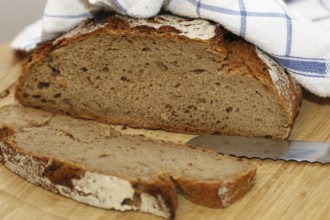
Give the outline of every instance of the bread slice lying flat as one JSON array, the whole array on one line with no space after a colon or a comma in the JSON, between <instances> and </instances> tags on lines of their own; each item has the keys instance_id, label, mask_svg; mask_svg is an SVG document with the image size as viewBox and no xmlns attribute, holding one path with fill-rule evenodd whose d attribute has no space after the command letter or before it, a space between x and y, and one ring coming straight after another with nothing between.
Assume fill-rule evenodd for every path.
<instances>
[{"instance_id":1,"label":"bread slice lying flat","mask_svg":"<svg viewBox=\"0 0 330 220\"><path fill-rule=\"evenodd\" d=\"M301 100L301 90L279 65L254 46L231 34L219 26L205 20L191 20L165 15L150 19L135 19L118 16L105 16L91 20L56 40L43 45L33 53L25 63L16 93L16 97L24 105L73 116L113 124L123 124L133 127L140 127L190 133L215 133L250 136L269 136L275 138L286 138L289 134Z\"/></svg>"},{"instance_id":2,"label":"bread slice lying flat","mask_svg":"<svg viewBox=\"0 0 330 220\"><path fill-rule=\"evenodd\" d=\"M197 204L214 208L225 208L246 194L254 184L256 173L256 168L237 159L221 155L214 152L188 146L153 140L140 136L123 135L114 130L108 125L82 120L18 106L6 106L0 110L0 160L7 168L33 183L54 192L92 206L123 211L134 210L150 213L167 218L174 218L177 205L177 193L181 194L188 199Z\"/></svg>"}]
</instances>

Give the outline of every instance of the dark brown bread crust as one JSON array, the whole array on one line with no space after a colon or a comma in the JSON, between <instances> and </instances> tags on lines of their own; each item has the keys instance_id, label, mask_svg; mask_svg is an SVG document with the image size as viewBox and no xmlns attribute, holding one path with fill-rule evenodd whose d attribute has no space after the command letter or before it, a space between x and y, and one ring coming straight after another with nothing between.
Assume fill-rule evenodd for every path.
<instances>
[{"instance_id":1,"label":"dark brown bread crust","mask_svg":"<svg viewBox=\"0 0 330 220\"><path fill-rule=\"evenodd\" d=\"M15 136L15 132L14 129L7 127L2 127L0 130L0 163L2 163L15 173L28 180L34 184L42 187L55 193L63 195L56 186L60 186L67 187L71 190L75 190L74 188L73 181L82 178L88 170L85 168L75 164L55 158L39 157L23 150L24 146L19 147L6 139ZM136 179L130 180L131 184L135 191L133 200L128 199L123 202L122 205L128 205L134 207L140 207L142 202L141 199L141 194L146 193L156 198L160 196L163 200L170 213L169 219L175 219L175 214L178 206L177 195L175 186L169 176L165 175L150 182ZM8 161L17 165L16 169L9 165L3 159L5 155ZM45 178L51 182L49 183L46 181L37 181L38 178L44 179ZM35 173L30 173L32 165ZM209 206L206 202L203 206ZM28 159L22 159L23 157Z\"/></svg>"},{"instance_id":2,"label":"dark brown bread crust","mask_svg":"<svg viewBox=\"0 0 330 220\"><path fill-rule=\"evenodd\" d=\"M246 64L255 78L264 84L264 86L273 91L275 94L279 92L272 80L270 76L267 72L269 67L259 58L256 52L256 48L254 45L246 43L242 41L236 41L228 45L230 46L229 51L232 53L231 56L235 56L237 59L235 64L238 69L242 65ZM281 106L285 109L288 115L288 127L291 127L298 112L301 102L302 96L302 92L300 87L293 78L288 76L288 82L283 82L282 86L285 88L281 88L287 92L287 94L278 94Z\"/></svg>"},{"instance_id":3,"label":"dark brown bread crust","mask_svg":"<svg viewBox=\"0 0 330 220\"><path fill-rule=\"evenodd\" d=\"M225 208L231 205L232 203L230 200L236 201L244 195L251 189L251 185L255 182L256 170L254 172L250 172L242 175L236 179L228 180L224 183L220 184L215 181L192 182L187 179L181 178L176 179L177 186L184 197L193 202L200 205L204 204L208 204L208 207L215 208ZM221 200L217 199L220 195ZM230 199L228 200L228 195L230 195ZM250 184L246 184L248 181ZM209 187L204 187L207 185Z\"/></svg>"},{"instance_id":4,"label":"dark brown bread crust","mask_svg":"<svg viewBox=\"0 0 330 220\"><path fill-rule=\"evenodd\" d=\"M174 219L176 210L178 206L177 193L181 193L186 198L197 204L213 208L225 208L244 196L253 186L256 178L256 168L227 156L223 156L211 151L190 146L176 145L178 148L184 148L188 151L194 150L197 153L208 155L210 160L221 160L229 162L234 162L235 165L243 165L244 169L239 171L228 178L203 179L202 177L189 177L182 173L168 173L166 166L161 173L155 173L154 179L150 179L143 176L137 178L133 177L129 179L123 178L129 182L134 191L134 195L132 199L128 198L121 202L121 205L131 206L133 210L137 210L141 207L143 194L146 194L164 202L161 206L163 210L168 210L170 218ZM38 122L34 122L24 121L32 114L31 118L37 114L46 113L39 110L27 109L16 106L9 106L5 108L5 111L15 115L15 122L17 117L17 125L5 122L1 118L0 131L0 160L7 168L31 182L37 185L56 193L75 199L73 195L86 196L86 200L76 200L92 205L98 206L97 204L87 203L87 196L82 188L92 187L89 185L77 185L76 181L85 178L86 174L99 175L106 177L111 177L122 178L110 173L105 174L94 169L92 170L79 163L75 163L60 158L49 156L44 156L28 151L17 139L19 133L23 130L21 126L26 129L41 126ZM162 141L157 141L139 136L134 137L130 136L123 137L120 135L123 139L132 138L137 138L133 141L145 142L165 145L170 143ZM48 149L47 144L51 145L56 143L51 142L39 147L43 149ZM52 118L48 118L50 119L42 124L48 124ZM216 170L222 167L209 167ZM78 124L83 120L75 119ZM238 170L233 165L232 170ZM31 124L19 125L26 122ZM49 113L50 116L57 117L57 116ZM127 162L123 160L123 165ZM61 122L66 126L65 122ZM128 148L131 146L124 146Z\"/></svg>"},{"instance_id":5,"label":"dark brown bread crust","mask_svg":"<svg viewBox=\"0 0 330 220\"><path fill-rule=\"evenodd\" d=\"M34 65L44 58L45 55L52 51L70 44L70 43L75 42L82 41L86 39L91 36L103 33L122 35L128 34L131 35L138 34L149 35L153 35L164 38L168 38L182 40L186 41L190 40L187 37L178 35L178 31L174 28L169 26L164 26L158 29L146 26L130 27L127 21L115 16L109 16L105 21L101 21L103 25L90 32L88 31L85 33L77 33L72 36L68 36L64 35L55 41L47 42L43 43L32 53L30 55L23 64L22 69L22 79L18 82L22 83L24 76L32 67ZM208 42L214 50L225 52L223 40L224 42L223 36L224 30L219 26L217 26L215 36ZM82 24L81 27L83 29L92 29L98 24L91 20ZM21 85L17 85L18 91Z\"/></svg>"},{"instance_id":6,"label":"dark brown bread crust","mask_svg":"<svg viewBox=\"0 0 330 220\"><path fill-rule=\"evenodd\" d=\"M242 68L249 69L250 77L255 78L263 84L268 90L272 91L279 101L279 104L286 114L286 122L282 126L283 132L280 134L267 134L266 136L283 139L288 137L295 118L298 112L301 101L301 92L300 88L290 76L282 73L280 89L275 85L268 71L268 67L258 56L256 52L256 47L241 40L236 38L230 39L232 35L226 31L220 26L216 26L215 36L207 42L212 51L217 52L231 59L231 62L227 64L229 69L240 69ZM75 32L63 36L53 42L49 42L42 45L30 56L24 64L22 74L19 80L16 91L16 97L23 106L31 106L26 100L22 89L31 69L53 51L71 44L83 41L93 36L97 36L105 33L110 35L151 36L158 38L162 38L175 39L179 41L188 42L192 40L185 36L179 35L180 31L173 27L169 26L164 26L158 29L144 25L141 26L131 27L126 19L115 16L110 16L98 23L92 20L85 23ZM168 125L141 125L140 122L132 120L126 123L122 119L115 116L110 116L106 118L101 117L96 113L87 117L100 122L112 124L124 124L133 127L143 127L151 129L162 129L170 131L196 134L203 133L222 133L222 131L206 130L190 127L172 127ZM61 110L33 105L33 107L42 108L48 111L52 111L56 113L64 113L77 118L85 118L81 113L74 110L63 112ZM257 134L240 131L225 133L226 134L234 135L261 136ZM194 39L194 41L206 42L204 40ZM149 20L150 24L155 21Z\"/></svg>"}]
</instances>

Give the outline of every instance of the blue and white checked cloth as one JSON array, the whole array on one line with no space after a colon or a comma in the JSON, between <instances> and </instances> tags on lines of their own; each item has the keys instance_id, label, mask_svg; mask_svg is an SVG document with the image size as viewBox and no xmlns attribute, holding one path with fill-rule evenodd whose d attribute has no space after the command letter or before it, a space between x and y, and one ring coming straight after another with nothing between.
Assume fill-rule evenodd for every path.
<instances>
[{"instance_id":1,"label":"blue and white checked cloth","mask_svg":"<svg viewBox=\"0 0 330 220\"><path fill-rule=\"evenodd\" d=\"M188 17L209 19L219 23L232 32L243 37L248 41L256 45L270 55L293 75L302 86L316 95L323 97L330 97L330 0L292 0L285 3L281 0L48 0L42 20L38 21L24 30L12 41L12 48L31 51L39 42L52 39L68 31L79 24L83 20L94 15L92 14L101 9L114 11L118 13L134 17L151 17L157 15L162 8L174 14Z\"/></svg>"}]
</instances>

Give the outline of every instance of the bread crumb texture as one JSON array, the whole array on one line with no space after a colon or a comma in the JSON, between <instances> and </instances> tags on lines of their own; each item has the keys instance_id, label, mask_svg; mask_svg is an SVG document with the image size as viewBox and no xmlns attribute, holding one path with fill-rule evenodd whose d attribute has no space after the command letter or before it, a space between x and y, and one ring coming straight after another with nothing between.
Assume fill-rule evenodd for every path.
<instances>
[{"instance_id":1,"label":"bread crumb texture","mask_svg":"<svg viewBox=\"0 0 330 220\"><path fill-rule=\"evenodd\" d=\"M151 19L134 19L121 16L111 16L86 22L76 29L53 42L46 43L32 54L23 67L23 74L20 78L16 93L17 99L24 105L81 118L96 120L103 123L120 124L136 127L167 130L176 132L200 134L201 133L286 138L289 134L301 100L300 89L283 69L276 67L273 61L255 47L217 25L205 20L184 19L166 15Z\"/></svg>"},{"instance_id":2,"label":"bread crumb texture","mask_svg":"<svg viewBox=\"0 0 330 220\"><path fill-rule=\"evenodd\" d=\"M181 194L188 199L197 204L214 208L223 208L228 206L245 195L253 187L256 176L256 167L238 160L202 149L160 141L152 140L144 137L124 135L112 129L110 125L72 118L67 116L57 115L39 110L14 106L8 106L0 109L0 160L7 168L33 183L59 194L90 205L102 208L123 211L132 210L145 212L166 218L174 218L177 207L177 193Z\"/></svg>"}]
</instances>

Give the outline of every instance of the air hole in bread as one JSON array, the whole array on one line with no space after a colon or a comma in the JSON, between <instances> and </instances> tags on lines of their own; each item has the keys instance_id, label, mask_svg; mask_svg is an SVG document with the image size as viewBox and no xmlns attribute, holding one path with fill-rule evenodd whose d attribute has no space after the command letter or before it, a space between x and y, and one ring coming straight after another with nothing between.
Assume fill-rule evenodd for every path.
<instances>
[{"instance_id":1,"label":"air hole in bread","mask_svg":"<svg viewBox=\"0 0 330 220\"><path fill-rule=\"evenodd\" d=\"M41 97L41 95L33 95L32 98L36 99L40 99Z\"/></svg>"},{"instance_id":2,"label":"air hole in bread","mask_svg":"<svg viewBox=\"0 0 330 220\"><path fill-rule=\"evenodd\" d=\"M55 76L54 77L59 75L60 73L60 71L54 67L51 67L51 76Z\"/></svg>"},{"instance_id":3,"label":"air hole in bread","mask_svg":"<svg viewBox=\"0 0 330 220\"><path fill-rule=\"evenodd\" d=\"M168 104L167 105L166 103L165 108L170 110L173 109L173 106L172 106Z\"/></svg>"},{"instance_id":4,"label":"air hole in bread","mask_svg":"<svg viewBox=\"0 0 330 220\"><path fill-rule=\"evenodd\" d=\"M255 93L261 97L263 97L261 93L259 91L255 91L257 92Z\"/></svg>"},{"instance_id":5,"label":"air hole in bread","mask_svg":"<svg viewBox=\"0 0 330 220\"><path fill-rule=\"evenodd\" d=\"M144 52L146 52L150 50L150 48L146 47L141 50Z\"/></svg>"},{"instance_id":6,"label":"air hole in bread","mask_svg":"<svg viewBox=\"0 0 330 220\"><path fill-rule=\"evenodd\" d=\"M129 81L127 77L126 76L122 76L121 79L121 81Z\"/></svg>"},{"instance_id":7,"label":"air hole in bread","mask_svg":"<svg viewBox=\"0 0 330 220\"><path fill-rule=\"evenodd\" d=\"M102 69L104 72L109 72L109 68L110 67L106 66Z\"/></svg>"},{"instance_id":8,"label":"air hole in bread","mask_svg":"<svg viewBox=\"0 0 330 220\"><path fill-rule=\"evenodd\" d=\"M226 129L228 126L229 125L224 125L222 128L222 130Z\"/></svg>"},{"instance_id":9,"label":"air hole in bread","mask_svg":"<svg viewBox=\"0 0 330 220\"><path fill-rule=\"evenodd\" d=\"M179 83L178 83L173 87L175 88L179 88L181 84Z\"/></svg>"},{"instance_id":10,"label":"air hole in bread","mask_svg":"<svg viewBox=\"0 0 330 220\"><path fill-rule=\"evenodd\" d=\"M228 107L227 109L226 107L226 112L229 113L230 113L234 110L233 109L232 107Z\"/></svg>"},{"instance_id":11,"label":"air hole in bread","mask_svg":"<svg viewBox=\"0 0 330 220\"><path fill-rule=\"evenodd\" d=\"M197 107L193 105L189 105L188 108L194 111L197 111Z\"/></svg>"},{"instance_id":12,"label":"air hole in bread","mask_svg":"<svg viewBox=\"0 0 330 220\"><path fill-rule=\"evenodd\" d=\"M105 154L101 154L97 157L99 157L99 159L109 157L111 155Z\"/></svg>"},{"instance_id":13,"label":"air hole in bread","mask_svg":"<svg viewBox=\"0 0 330 220\"><path fill-rule=\"evenodd\" d=\"M60 93L58 93L54 95L54 98L60 98L62 94Z\"/></svg>"},{"instance_id":14,"label":"air hole in bread","mask_svg":"<svg viewBox=\"0 0 330 220\"><path fill-rule=\"evenodd\" d=\"M159 62L155 62L156 66L160 71L165 72L169 69L164 63L157 61Z\"/></svg>"},{"instance_id":15,"label":"air hole in bread","mask_svg":"<svg viewBox=\"0 0 330 220\"><path fill-rule=\"evenodd\" d=\"M191 71L196 74L201 74L207 71L204 69L196 69Z\"/></svg>"},{"instance_id":16,"label":"air hole in bread","mask_svg":"<svg viewBox=\"0 0 330 220\"><path fill-rule=\"evenodd\" d=\"M38 83L38 88L41 89L47 89L49 87L50 83L48 82L42 82Z\"/></svg>"}]
</instances>

